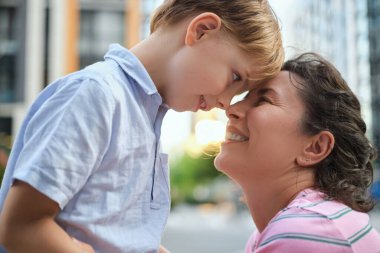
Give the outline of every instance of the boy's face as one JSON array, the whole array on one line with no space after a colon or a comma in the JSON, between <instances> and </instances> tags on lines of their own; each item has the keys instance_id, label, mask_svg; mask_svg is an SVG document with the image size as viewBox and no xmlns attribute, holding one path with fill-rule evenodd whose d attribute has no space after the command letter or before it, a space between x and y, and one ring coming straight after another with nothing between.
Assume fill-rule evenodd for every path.
<instances>
[{"instance_id":1,"label":"boy's face","mask_svg":"<svg viewBox=\"0 0 380 253\"><path fill-rule=\"evenodd\" d=\"M230 103L233 96L241 93L252 88L252 82L248 82L249 74L254 71L254 60L232 43L218 33L207 37L190 46L185 46L178 51L169 64L169 78L164 97L165 102L175 111L186 111L209 110L215 107L226 109Z\"/></svg>"}]
</instances>

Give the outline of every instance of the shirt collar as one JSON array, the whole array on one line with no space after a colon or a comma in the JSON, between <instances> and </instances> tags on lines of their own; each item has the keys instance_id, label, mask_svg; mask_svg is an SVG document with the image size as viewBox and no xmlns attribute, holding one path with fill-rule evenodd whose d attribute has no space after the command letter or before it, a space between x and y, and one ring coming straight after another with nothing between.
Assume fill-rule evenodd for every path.
<instances>
[{"instance_id":1,"label":"shirt collar","mask_svg":"<svg viewBox=\"0 0 380 253\"><path fill-rule=\"evenodd\" d=\"M136 81L137 84L141 86L141 87L147 95L159 94L155 85L153 81L145 68L138 58L132 53L127 49L118 44L110 44L109 49L104 58L107 59L107 58L115 60L123 70L126 74ZM161 104L163 99L159 96L161 100Z\"/></svg>"}]
</instances>

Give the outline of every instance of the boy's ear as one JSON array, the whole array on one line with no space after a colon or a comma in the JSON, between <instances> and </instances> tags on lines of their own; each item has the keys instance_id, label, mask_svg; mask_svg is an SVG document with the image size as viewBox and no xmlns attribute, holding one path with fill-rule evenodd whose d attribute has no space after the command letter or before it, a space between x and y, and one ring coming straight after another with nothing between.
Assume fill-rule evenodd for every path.
<instances>
[{"instance_id":1,"label":"boy's ear","mask_svg":"<svg viewBox=\"0 0 380 253\"><path fill-rule=\"evenodd\" d=\"M203 37L208 34L212 32L218 31L221 29L222 25L221 20L219 16L213 13L209 12L204 12L193 18L189 24L187 28L187 30L185 38L185 44L188 45L192 45L198 41Z\"/></svg>"},{"instance_id":2,"label":"boy's ear","mask_svg":"<svg viewBox=\"0 0 380 253\"><path fill-rule=\"evenodd\" d=\"M329 131L323 131L312 137L305 147L302 153L296 158L296 162L299 166L304 167L309 167L319 163L327 157L331 152L334 146L335 140L333 134Z\"/></svg>"}]
</instances>

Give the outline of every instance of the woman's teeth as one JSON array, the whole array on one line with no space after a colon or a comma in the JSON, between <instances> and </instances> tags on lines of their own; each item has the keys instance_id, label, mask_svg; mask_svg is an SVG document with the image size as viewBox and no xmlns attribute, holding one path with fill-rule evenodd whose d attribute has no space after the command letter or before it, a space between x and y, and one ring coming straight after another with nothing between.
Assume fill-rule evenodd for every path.
<instances>
[{"instance_id":1,"label":"woman's teeth","mask_svg":"<svg viewBox=\"0 0 380 253\"><path fill-rule=\"evenodd\" d=\"M246 141L250 138L234 133L227 133L226 135L226 139L228 140L235 141Z\"/></svg>"}]
</instances>

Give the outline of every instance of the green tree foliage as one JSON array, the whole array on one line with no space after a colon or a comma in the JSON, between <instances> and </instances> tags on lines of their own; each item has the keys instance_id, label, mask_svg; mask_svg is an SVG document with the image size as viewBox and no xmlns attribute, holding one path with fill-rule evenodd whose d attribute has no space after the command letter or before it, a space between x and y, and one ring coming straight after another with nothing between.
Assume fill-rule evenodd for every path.
<instances>
[{"instance_id":1,"label":"green tree foliage","mask_svg":"<svg viewBox=\"0 0 380 253\"><path fill-rule=\"evenodd\" d=\"M207 186L217 177L222 174L214 168L214 160L215 156L213 156L206 154L202 154L197 157L193 157L186 153L184 155L174 162L171 166L171 180L172 202L173 205L184 202L191 203L199 203L199 200L194 197L194 189L198 186Z\"/></svg>"}]
</instances>

